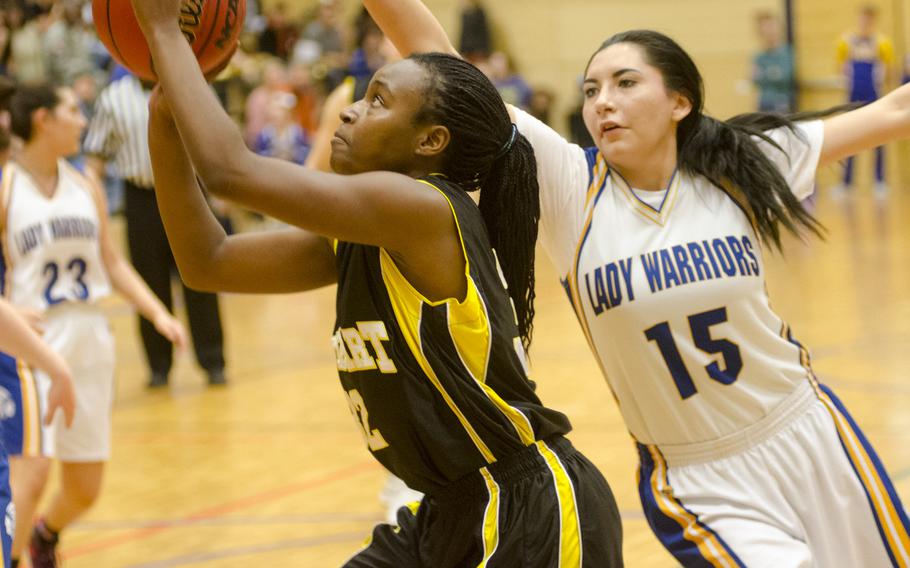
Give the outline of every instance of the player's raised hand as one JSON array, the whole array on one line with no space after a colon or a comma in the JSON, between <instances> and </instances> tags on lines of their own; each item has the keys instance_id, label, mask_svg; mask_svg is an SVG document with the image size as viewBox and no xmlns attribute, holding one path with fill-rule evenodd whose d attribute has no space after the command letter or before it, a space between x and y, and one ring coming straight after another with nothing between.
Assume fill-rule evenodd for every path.
<instances>
[{"instance_id":1,"label":"player's raised hand","mask_svg":"<svg viewBox=\"0 0 910 568\"><path fill-rule=\"evenodd\" d=\"M159 333L170 341L181 350L187 346L187 333L184 327L180 321L173 317L170 313L165 312L156 317L153 322L154 326Z\"/></svg>"},{"instance_id":2,"label":"player's raised hand","mask_svg":"<svg viewBox=\"0 0 910 568\"><path fill-rule=\"evenodd\" d=\"M131 0L134 12L137 20L144 33L148 36L153 30L172 26L177 27L179 22L182 0Z\"/></svg>"},{"instance_id":3,"label":"player's raised hand","mask_svg":"<svg viewBox=\"0 0 910 568\"><path fill-rule=\"evenodd\" d=\"M44 425L50 425L58 409L63 412L65 425L68 429L73 422L75 411L75 396L71 374L68 369L64 366L53 374L49 374L52 383L47 395L47 408L44 420Z\"/></svg>"}]
</instances>

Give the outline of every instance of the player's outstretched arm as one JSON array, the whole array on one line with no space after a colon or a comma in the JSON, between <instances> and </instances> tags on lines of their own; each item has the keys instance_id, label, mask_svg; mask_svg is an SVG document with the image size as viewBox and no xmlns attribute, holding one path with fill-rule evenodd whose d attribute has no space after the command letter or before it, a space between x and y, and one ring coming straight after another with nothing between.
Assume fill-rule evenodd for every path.
<instances>
[{"instance_id":1,"label":"player's outstretched arm","mask_svg":"<svg viewBox=\"0 0 910 568\"><path fill-rule=\"evenodd\" d=\"M4 300L0 298L0 347L0 351L22 359L46 372L52 383L48 396L48 406L45 417L45 423L49 424L58 408L63 412L66 426L70 426L73 420L75 409L75 398L70 371L62 357L45 344L24 318L19 315L13 307Z\"/></svg>"},{"instance_id":2,"label":"player's outstretched arm","mask_svg":"<svg viewBox=\"0 0 910 568\"><path fill-rule=\"evenodd\" d=\"M860 108L825 120L824 140L820 158L820 165L830 164L861 152L892 142L910 137L910 83L896 89L877 101Z\"/></svg>"},{"instance_id":3,"label":"player's outstretched arm","mask_svg":"<svg viewBox=\"0 0 910 568\"><path fill-rule=\"evenodd\" d=\"M253 293L277 293L307 290L330 284L338 280L331 243L323 237L297 229L228 236L210 209L199 185L177 129L159 89L155 88L150 104L149 143L153 171L156 181L156 196L164 225L181 277L190 287L202 290Z\"/></svg>"},{"instance_id":4,"label":"player's outstretched arm","mask_svg":"<svg viewBox=\"0 0 910 568\"><path fill-rule=\"evenodd\" d=\"M363 4L380 28L396 47L405 58L413 53L438 52L459 55L438 20L420 0L363 0Z\"/></svg>"}]
</instances>

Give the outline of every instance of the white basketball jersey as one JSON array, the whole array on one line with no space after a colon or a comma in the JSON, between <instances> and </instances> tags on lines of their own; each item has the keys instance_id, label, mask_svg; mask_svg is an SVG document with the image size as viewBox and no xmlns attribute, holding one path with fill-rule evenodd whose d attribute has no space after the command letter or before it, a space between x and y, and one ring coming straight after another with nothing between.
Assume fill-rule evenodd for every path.
<instances>
[{"instance_id":1,"label":"white basketball jersey","mask_svg":"<svg viewBox=\"0 0 910 568\"><path fill-rule=\"evenodd\" d=\"M665 192L635 192L616 171L611 171L595 148L587 151L570 144L529 115L518 112L518 127L531 141L537 154L541 196L541 238L563 280L586 336L617 399L630 432L640 443L666 445L711 441L756 423L771 412L807 377L802 350L791 337L787 325L771 310L766 292L760 241L746 215L732 199L705 179L677 173ZM779 167L799 199L811 193L823 137L821 122L799 125L805 141L786 129L769 133L789 153L789 160L779 151L762 142L762 147Z\"/></svg>"},{"instance_id":2,"label":"white basketball jersey","mask_svg":"<svg viewBox=\"0 0 910 568\"><path fill-rule=\"evenodd\" d=\"M3 167L0 189L2 197L2 262L0 268L4 296L14 304L44 312L56 305L71 302L95 302L111 293L111 288L102 260L100 245L100 201L92 184L64 160L60 160L58 167L58 182L53 196L49 198L42 194L26 171L12 162Z\"/></svg>"}]
</instances>

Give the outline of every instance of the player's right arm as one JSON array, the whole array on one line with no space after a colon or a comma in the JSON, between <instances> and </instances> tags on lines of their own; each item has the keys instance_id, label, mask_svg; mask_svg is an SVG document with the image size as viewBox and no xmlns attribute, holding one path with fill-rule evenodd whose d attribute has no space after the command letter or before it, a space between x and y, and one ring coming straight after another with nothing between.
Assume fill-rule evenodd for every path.
<instances>
[{"instance_id":1,"label":"player's right arm","mask_svg":"<svg viewBox=\"0 0 910 568\"><path fill-rule=\"evenodd\" d=\"M420 0L363 0L363 4L379 27L392 42L404 58L414 53L439 52L459 55L438 20Z\"/></svg>"},{"instance_id":2,"label":"player's right arm","mask_svg":"<svg viewBox=\"0 0 910 568\"><path fill-rule=\"evenodd\" d=\"M150 107L149 136L153 172L156 182L156 195L165 229L181 276L188 286L200 290L251 293L274 293L299 291L317 288L336 282L337 276L332 245L326 238L298 229L228 236L209 208L198 182L175 124L168 113L157 107L163 103L156 89Z\"/></svg>"},{"instance_id":3,"label":"player's right arm","mask_svg":"<svg viewBox=\"0 0 910 568\"><path fill-rule=\"evenodd\" d=\"M0 351L24 360L45 371L51 380L51 388L48 394L48 406L45 417L45 423L49 425L58 408L64 413L65 423L68 428L72 423L75 410L75 398L70 371L62 357L45 344L13 307L4 300L0 299L0 347Z\"/></svg>"}]
</instances>

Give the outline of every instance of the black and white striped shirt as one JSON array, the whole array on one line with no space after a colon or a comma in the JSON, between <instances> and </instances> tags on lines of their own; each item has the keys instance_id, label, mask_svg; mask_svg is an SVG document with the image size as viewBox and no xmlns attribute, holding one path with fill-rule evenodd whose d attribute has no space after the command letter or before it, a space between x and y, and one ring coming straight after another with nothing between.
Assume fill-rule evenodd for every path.
<instances>
[{"instance_id":1,"label":"black and white striped shirt","mask_svg":"<svg viewBox=\"0 0 910 568\"><path fill-rule=\"evenodd\" d=\"M84 153L100 156L106 160L113 160L120 177L137 186L151 188L154 184L147 138L147 130L149 117L148 106L150 91L144 89L138 79L130 74L113 82L102 91L95 104L95 110L84 141L83 148Z\"/></svg>"}]
</instances>

